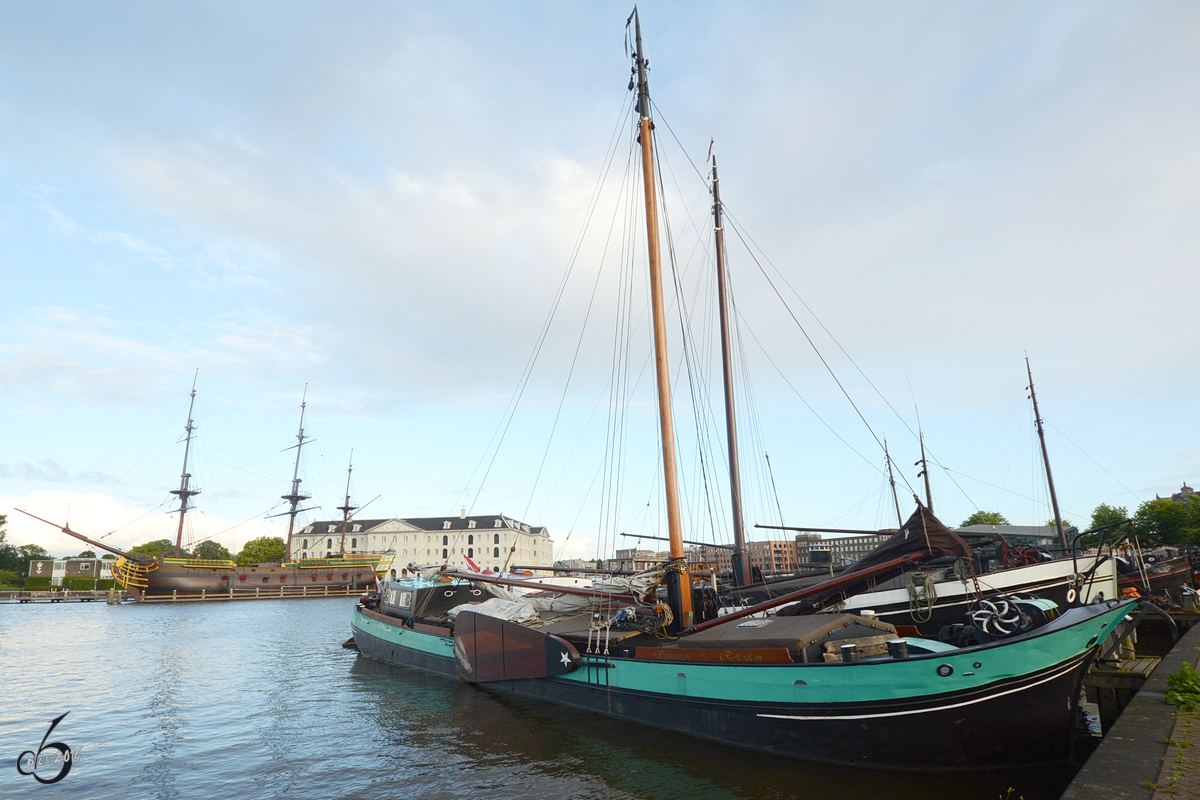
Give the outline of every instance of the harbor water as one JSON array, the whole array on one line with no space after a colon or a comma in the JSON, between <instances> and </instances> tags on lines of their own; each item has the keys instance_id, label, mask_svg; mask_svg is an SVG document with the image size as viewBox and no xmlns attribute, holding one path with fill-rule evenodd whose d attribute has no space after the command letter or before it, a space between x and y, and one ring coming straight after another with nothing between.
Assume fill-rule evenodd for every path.
<instances>
[{"instance_id":1,"label":"harbor water","mask_svg":"<svg viewBox=\"0 0 1200 800\"><path fill-rule=\"evenodd\" d=\"M913 798L983 800L1056 798L1071 779L1071 768L1027 769L1015 774L957 775L904 775L813 766L708 743L537 702L496 695L478 687L373 662L344 647L355 599L337 599L109 606L100 603L0 605L0 798L181 799L222 797L285 798L646 798ZM19 755L41 748L43 742L64 744L77 755L64 778L44 785L17 770ZM38 766L37 775L55 777L63 765ZM66 712L49 737L51 722Z\"/></svg>"}]
</instances>

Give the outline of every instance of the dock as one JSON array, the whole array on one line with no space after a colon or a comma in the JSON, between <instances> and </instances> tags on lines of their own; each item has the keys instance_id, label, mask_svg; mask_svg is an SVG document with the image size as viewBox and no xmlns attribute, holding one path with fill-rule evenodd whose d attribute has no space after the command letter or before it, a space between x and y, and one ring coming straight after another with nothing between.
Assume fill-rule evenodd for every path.
<instances>
[{"instance_id":1,"label":"dock","mask_svg":"<svg viewBox=\"0 0 1200 800\"><path fill-rule=\"evenodd\" d=\"M0 603L24 604L31 603L51 603L90 602L103 601L109 604L114 604L130 599L129 595L122 590L71 590L53 591L49 590L35 591L6 591L0 592Z\"/></svg>"},{"instance_id":2,"label":"dock","mask_svg":"<svg viewBox=\"0 0 1200 800\"><path fill-rule=\"evenodd\" d=\"M1186 712L1166 703L1167 676L1177 672L1185 661L1195 665L1200 658L1200 626L1193 626L1156 665L1150 668L1150 659L1133 659L1137 664L1122 675L1119 670L1102 667L1089 676L1089 696L1096 691L1126 692L1137 682L1143 683L1128 699L1128 703L1118 717L1107 726L1104 738L1062 796L1062 800L1159 800L1200 797L1200 712Z\"/></svg>"}]
</instances>

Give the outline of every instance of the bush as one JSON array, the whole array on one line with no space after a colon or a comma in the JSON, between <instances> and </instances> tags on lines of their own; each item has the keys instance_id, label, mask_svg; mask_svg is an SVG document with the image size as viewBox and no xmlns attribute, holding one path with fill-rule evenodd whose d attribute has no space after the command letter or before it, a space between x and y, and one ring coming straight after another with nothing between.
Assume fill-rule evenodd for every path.
<instances>
[{"instance_id":1,"label":"bush","mask_svg":"<svg viewBox=\"0 0 1200 800\"><path fill-rule=\"evenodd\" d=\"M32 577L26 578L24 588L33 591L40 591L49 589L50 585L50 577L44 576L42 577Z\"/></svg>"},{"instance_id":2,"label":"bush","mask_svg":"<svg viewBox=\"0 0 1200 800\"><path fill-rule=\"evenodd\" d=\"M0 586L6 585L15 586L21 586L21 578L19 574L12 570L0 569Z\"/></svg>"},{"instance_id":3,"label":"bush","mask_svg":"<svg viewBox=\"0 0 1200 800\"><path fill-rule=\"evenodd\" d=\"M63 588L75 591L90 591L98 581L96 579L88 577L64 577L62 581Z\"/></svg>"}]
</instances>

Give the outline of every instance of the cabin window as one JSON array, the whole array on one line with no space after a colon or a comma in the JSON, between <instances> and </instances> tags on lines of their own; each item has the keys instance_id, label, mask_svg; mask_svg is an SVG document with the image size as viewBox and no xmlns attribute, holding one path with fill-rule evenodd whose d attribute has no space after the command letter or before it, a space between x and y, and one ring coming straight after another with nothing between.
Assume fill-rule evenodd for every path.
<instances>
[{"instance_id":1,"label":"cabin window","mask_svg":"<svg viewBox=\"0 0 1200 800\"><path fill-rule=\"evenodd\" d=\"M302 549L307 549L308 547L308 540L304 538L302 545Z\"/></svg>"},{"instance_id":2,"label":"cabin window","mask_svg":"<svg viewBox=\"0 0 1200 800\"><path fill-rule=\"evenodd\" d=\"M332 539L328 539L327 544L327 548L331 549L332 547ZM331 528L332 530L332 525Z\"/></svg>"},{"instance_id":3,"label":"cabin window","mask_svg":"<svg viewBox=\"0 0 1200 800\"><path fill-rule=\"evenodd\" d=\"M443 559L448 558L448 551L447 549L443 549Z\"/></svg>"},{"instance_id":4,"label":"cabin window","mask_svg":"<svg viewBox=\"0 0 1200 800\"><path fill-rule=\"evenodd\" d=\"M473 535L469 535L468 538L468 544L473 544Z\"/></svg>"},{"instance_id":5,"label":"cabin window","mask_svg":"<svg viewBox=\"0 0 1200 800\"><path fill-rule=\"evenodd\" d=\"M443 525L443 529L447 530L451 528L451 522L447 520L448 521L444 521Z\"/></svg>"},{"instance_id":6,"label":"cabin window","mask_svg":"<svg viewBox=\"0 0 1200 800\"><path fill-rule=\"evenodd\" d=\"M473 552L473 548L468 548L467 556L473 558L474 554Z\"/></svg>"},{"instance_id":7,"label":"cabin window","mask_svg":"<svg viewBox=\"0 0 1200 800\"><path fill-rule=\"evenodd\" d=\"M497 547L495 548L494 549L494 557L498 558L499 556L499 548Z\"/></svg>"}]
</instances>

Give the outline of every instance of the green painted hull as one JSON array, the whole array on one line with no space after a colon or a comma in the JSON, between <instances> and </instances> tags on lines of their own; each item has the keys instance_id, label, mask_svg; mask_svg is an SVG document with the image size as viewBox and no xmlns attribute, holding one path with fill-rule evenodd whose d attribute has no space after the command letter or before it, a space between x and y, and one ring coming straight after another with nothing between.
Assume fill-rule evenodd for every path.
<instances>
[{"instance_id":1,"label":"green painted hull","mask_svg":"<svg viewBox=\"0 0 1200 800\"><path fill-rule=\"evenodd\" d=\"M1023 636L964 649L897 660L886 658L850 663L733 665L668 662L586 656L576 671L551 678L490 683L483 688L529 696L739 746L805 760L906 770L971 770L1058 761L1069 756L1080 683L1097 647L1129 612L1133 601L1113 602L1072 609L1053 622ZM358 612L352 625L361 653L382 661L456 675L452 639L418 632Z\"/></svg>"}]
</instances>

